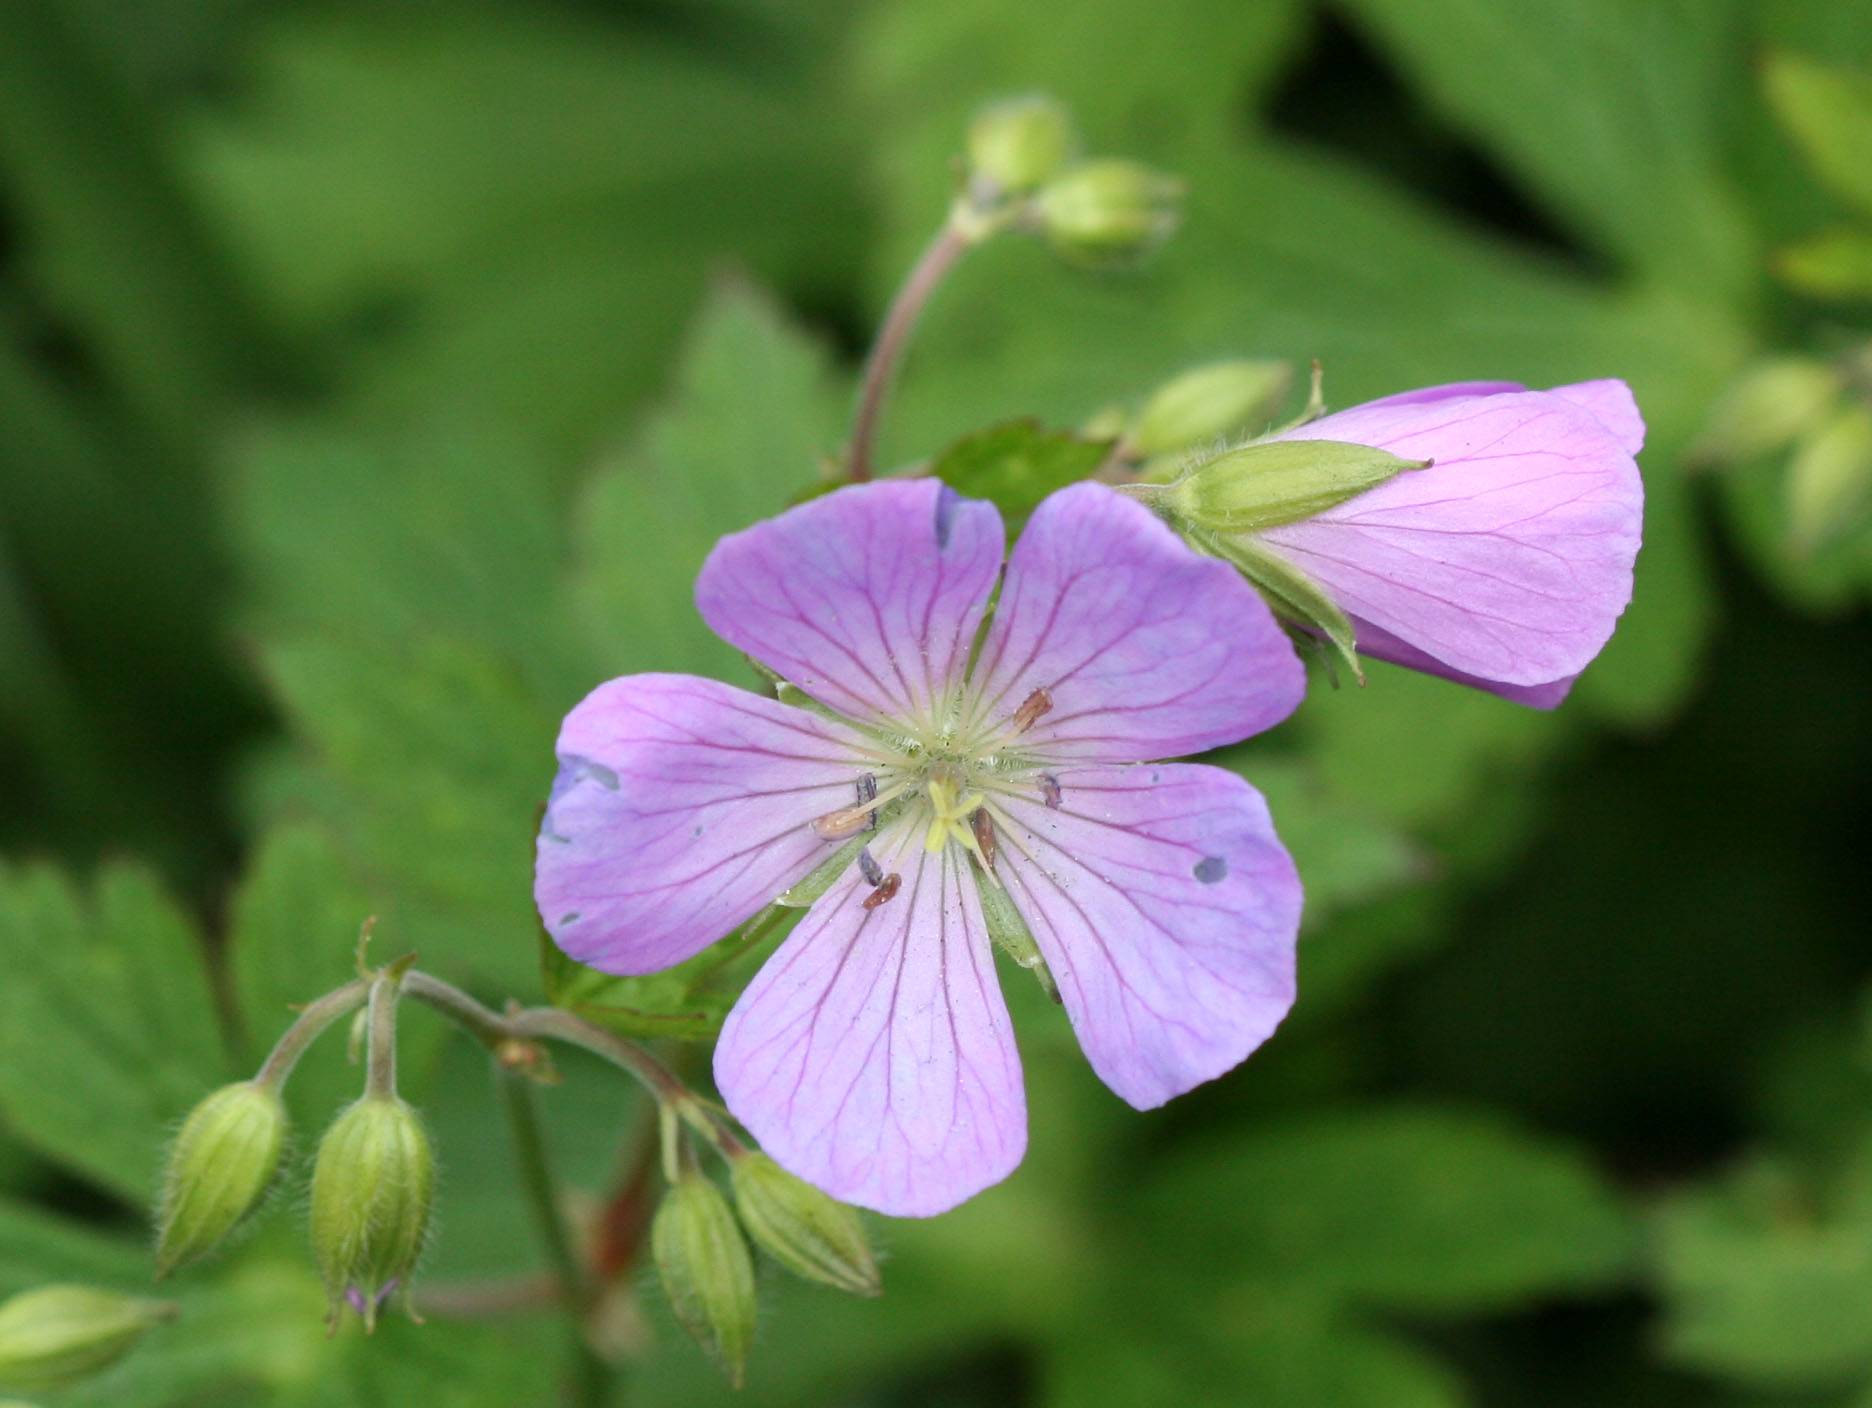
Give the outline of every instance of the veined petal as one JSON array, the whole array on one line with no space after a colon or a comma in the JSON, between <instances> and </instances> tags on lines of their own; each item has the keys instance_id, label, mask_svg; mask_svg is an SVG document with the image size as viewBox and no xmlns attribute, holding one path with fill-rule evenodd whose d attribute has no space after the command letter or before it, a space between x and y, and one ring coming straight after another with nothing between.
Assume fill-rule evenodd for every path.
<instances>
[{"instance_id":1,"label":"veined petal","mask_svg":"<svg viewBox=\"0 0 1872 1408\"><path fill-rule=\"evenodd\" d=\"M1237 1065L1268 1037L1294 1003L1295 944L1303 894L1293 863L1274 832L1262 797L1236 774L1209 766L1166 764L1078 769L1059 774L1060 806L1004 798L998 872L1050 967L1081 1045L1096 1072L1118 1094L1137 1108L1151 1108Z\"/></svg>"},{"instance_id":2,"label":"veined petal","mask_svg":"<svg viewBox=\"0 0 1872 1408\"><path fill-rule=\"evenodd\" d=\"M712 629L816 699L858 720L922 720L958 685L1000 565L1005 535L993 505L960 497L936 480L882 482L847 487L721 540L706 561L696 586L697 607Z\"/></svg>"},{"instance_id":3,"label":"veined petal","mask_svg":"<svg viewBox=\"0 0 1872 1408\"><path fill-rule=\"evenodd\" d=\"M1592 414L1630 454L1635 455L1642 447L1646 428L1628 384L1618 379L1602 379L1556 387L1548 393L1567 400ZM1380 398L1353 408L1361 412L1387 407L1419 405L1476 396L1529 392L1524 384L1505 381L1472 381L1415 389ZM1313 436L1321 422L1313 422L1311 429L1293 432L1297 438Z\"/></svg>"},{"instance_id":4,"label":"veined petal","mask_svg":"<svg viewBox=\"0 0 1872 1408\"><path fill-rule=\"evenodd\" d=\"M1525 706L1546 710L1555 708L1566 699L1578 677L1573 675L1539 685L1511 685L1466 674L1454 669L1367 622L1359 621L1356 626L1358 650L1361 654L1400 665L1487 692Z\"/></svg>"},{"instance_id":5,"label":"veined petal","mask_svg":"<svg viewBox=\"0 0 1872 1408\"><path fill-rule=\"evenodd\" d=\"M715 1051L716 1081L730 1109L783 1167L845 1201L902 1217L942 1213L1009 1174L1025 1153L1025 1107L1019 1065L967 857L954 845L933 854L924 849L920 829L905 822L872 849L884 872L901 874L901 888L891 901L865 909L872 888L856 876L825 895L754 979L729 1015Z\"/></svg>"},{"instance_id":6,"label":"veined petal","mask_svg":"<svg viewBox=\"0 0 1872 1408\"><path fill-rule=\"evenodd\" d=\"M1353 620L1361 643L1390 637L1436 660L1449 671L1509 686L1544 686L1578 674L1602 648L1630 597L1633 563L1639 546L1643 492L1616 396L1603 384L1591 383L1559 393L1520 392L1357 407L1306 426L1305 435L1373 445L1404 457L1434 459L1432 468L1405 473L1311 520L1267 530L1261 538L1315 579Z\"/></svg>"},{"instance_id":7,"label":"veined petal","mask_svg":"<svg viewBox=\"0 0 1872 1408\"><path fill-rule=\"evenodd\" d=\"M973 681L968 712L975 730L1011 721L1035 690L1047 690L1052 706L1020 734L1020 747L1049 757L1118 762L1191 754L1240 740L1276 724L1296 707L1305 689L1304 672L1287 638L1258 594L1230 566L1196 555L1145 507L1101 485L1086 483L1054 493L1036 511L1012 554L999 603Z\"/></svg>"},{"instance_id":8,"label":"veined petal","mask_svg":"<svg viewBox=\"0 0 1872 1408\"><path fill-rule=\"evenodd\" d=\"M557 745L560 764L537 844L535 897L551 937L573 958L613 974L642 974L671 966L699 951L757 912L837 845L812 832L812 819L853 803L866 766L865 738L835 722L714 681L683 675L643 674L612 680L594 691L566 717Z\"/></svg>"}]
</instances>

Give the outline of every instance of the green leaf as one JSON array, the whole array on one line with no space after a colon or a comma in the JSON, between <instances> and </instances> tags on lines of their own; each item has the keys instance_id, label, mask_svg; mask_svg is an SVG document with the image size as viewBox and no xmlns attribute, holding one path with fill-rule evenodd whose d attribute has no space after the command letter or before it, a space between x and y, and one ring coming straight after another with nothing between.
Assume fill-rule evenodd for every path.
<instances>
[{"instance_id":1,"label":"green leaf","mask_svg":"<svg viewBox=\"0 0 1872 1408\"><path fill-rule=\"evenodd\" d=\"M1831 1186L1816 1187L1787 1168L1765 1163L1746 1168L1719 1184L1678 1195L1663 1207L1656 1220L1655 1278L1666 1305L1664 1350L1679 1363L1751 1383L1783 1387L1836 1385L1872 1370L1872 1322L1864 1312L1872 1297L1872 1150L1865 1150Z\"/></svg>"},{"instance_id":2,"label":"green leaf","mask_svg":"<svg viewBox=\"0 0 1872 1408\"><path fill-rule=\"evenodd\" d=\"M1622 1276L1634 1247L1615 1195L1573 1150L1478 1114L1397 1105L1386 1109L1291 1118L1181 1154L1162 1169L1147 1192L1146 1211L1164 1228L1183 1226L1199 1254L1225 1278L1313 1296L1325 1303L1353 1302L1426 1313L1492 1311L1601 1288Z\"/></svg>"},{"instance_id":3,"label":"green leaf","mask_svg":"<svg viewBox=\"0 0 1872 1408\"><path fill-rule=\"evenodd\" d=\"M113 1286L147 1286L152 1266L147 1239L110 1233L18 1200L0 1197L0 1301L19 1291L48 1282L77 1282Z\"/></svg>"},{"instance_id":4,"label":"green leaf","mask_svg":"<svg viewBox=\"0 0 1872 1408\"><path fill-rule=\"evenodd\" d=\"M686 671L741 681L748 673L741 656L706 630L694 609L694 577L717 539L775 513L792 487L812 475L836 441L845 408L845 392L830 375L826 351L783 319L771 301L742 283L719 284L690 336L668 405L652 419L635 448L598 476L582 504L572 590L591 651L609 675L639 670Z\"/></svg>"},{"instance_id":5,"label":"green leaf","mask_svg":"<svg viewBox=\"0 0 1872 1408\"><path fill-rule=\"evenodd\" d=\"M1764 70L1765 91L1770 105L1816 176L1840 198L1872 217L1872 76L1782 52L1769 58Z\"/></svg>"},{"instance_id":6,"label":"green leaf","mask_svg":"<svg viewBox=\"0 0 1872 1408\"><path fill-rule=\"evenodd\" d=\"M168 1130L178 1115L230 1075L199 937L153 876L131 865L102 870L88 901L51 868L0 869L0 1049L0 1111L20 1138L138 1205L148 1200Z\"/></svg>"},{"instance_id":7,"label":"green leaf","mask_svg":"<svg viewBox=\"0 0 1872 1408\"><path fill-rule=\"evenodd\" d=\"M1872 231L1840 228L1822 232L1779 250L1774 261L1775 271L1782 281L1800 293L1823 299L1872 299Z\"/></svg>"},{"instance_id":8,"label":"green leaf","mask_svg":"<svg viewBox=\"0 0 1872 1408\"><path fill-rule=\"evenodd\" d=\"M937 455L927 470L964 496L992 501L1001 511L1010 537L1016 536L1038 504L1052 492L1090 477L1105 460L1112 446L1108 441L1088 440L1067 432L1047 431L1035 420L1019 419L964 436Z\"/></svg>"},{"instance_id":9,"label":"green leaf","mask_svg":"<svg viewBox=\"0 0 1872 1408\"><path fill-rule=\"evenodd\" d=\"M672 968L650 975L622 977L605 974L569 959L543 931L540 942L547 1000L620 1034L643 1038L665 1037L699 1041L712 1039L718 1032L732 1002L731 994L696 991L697 981L719 966L711 960L712 948Z\"/></svg>"},{"instance_id":10,"label":"green leaf","mask_svg":"<svg viewBox=\"0 0 1872 1408\"><path fill-rule=\"evenodd\" d=\"M1648 276L1702 296L1743 291L1752 274L1753 248L1742 200L1724 171L1725 124L1738 62L1738 6L1726 0L1526 0L1509 8L1478 0L1355 0L1350 9L1413 78L1423 102L1445 113L1483 146L1503 156L1563 218L1595 244L1641 266Z\"/></svg>"}]
</instances>

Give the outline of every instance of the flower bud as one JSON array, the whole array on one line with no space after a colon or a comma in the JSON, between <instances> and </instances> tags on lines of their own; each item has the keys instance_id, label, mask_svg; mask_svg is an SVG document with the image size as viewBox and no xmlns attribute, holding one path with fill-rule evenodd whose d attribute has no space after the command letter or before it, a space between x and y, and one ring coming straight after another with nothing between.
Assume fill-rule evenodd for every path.
<instances>
[{"instance_id":1,"label":"flower bud","mask_svg":"<svg viewBox=\"0 0 1872 1408\"><path fill-rule=\"evenodd\" d=\"M1789 465L1787 486L1790 533L1798 551L1811 551L1850 528L1857 513L1872 492L1872 407L1852 400L1834 412L1802 440Z\"/></svg>"},{"instance_id":2,"label":"flower bud","mask_svg":"<svg viewBox=\"0 0 1872 1408\"><path fill-rule=\"evenodd\" d=\"M1430 460L1405 460L1380 449L1337 441L1292 439L1253 444L1218 456L1162 491L1160 500L1173 516L1200 529L1218 533L1251 532L1307 519L1384 483L1401 471L1428 468Z\"/></svg>"},{"instance_id":3,"label":"flower bud","mask_svg":"<svg viewBox=\"0 0 1872 1408\"><path fill-rule=\"evenodd\" d=\"M713 1183L697 1172L686 1173L674 1184L657 1211L651 1227L652 1253L673 1311L680 1323L722 1367L736 1388L741 1385L757 1316L752 1259L729 1204Z\"/></svg>"},{"instance_id":4,"label":"flower bud","mask_svg":"<svg viewBox=\"0 0 1872 1408\"><path fill-rule=\"evenodd\" d=\"M784 1170L764 1153L748 1152L731 1160L731 1182L741 1222L758 1245L797 1275L855 1294L874 1297L880 1290L880 1279L873 1255L855 1211Z\"/></svg>"},{"instance_id":5,"label":"flower bud","mask_svg":"<svg viewBox=\"0 0 1872 1408\"><path fill-rule=\"evenodd\" d=\"M1111 159L1076 164L1041 188L1035 200L1036 220L1049 243L1067 260L1093 266L1107 266L1128 263L1152 251L1170 236L1179 221L1183 183L1175 178L1134 162Z\"/></svg>"},{"instance_id":6,"label":"flower bud","mask_svg":"<svg viewBox=\"0 0 1872 1408\"><path fill-rule=\"evenodd\" d=\"M1022 194L1043 184L1067 161L1075 142L1070 118L1061 104L1042 96L1029 96L997 102L980 112L969 129L967 144L970 173L987 179L1002 191Z\"/></svg>"},{"instance_id":7,"label":"flower bud","mask_svg":"<svg viewBox=\"0 0 1872 1408\"><path fill-rule=\"evenodd\" d=\"M157 1218L157 1277L161 1277L209 1252L257 1206L278 1170L287 1122L284 1106L275 1087L240 1081L215 1091L194 1107L174 1141L168 1156Z\"/></svg>"},{"instance_id":8,"label":"flower bud","mask_svg":"<svg viewBox=\"0 0 1872 1408\"><path fill-rule=\"evenodd\" d=\"M1742 462L1781 449L1818 422L1842 389L1839 374L1823 362L1800 356L1780 356L1756 363L1716 402L1706 430L1689 452L1689 459L1706 465Z\"/></svg>"},{"instance_id":9,"label":"flower bud","mask_svg":"<svg viewBox=\"0 0 1872 1408\"><path fill-rule=\"evenodd\" d=\"M1148 457L1192 447L1249 428L1263 430L1292 387L1292 367L1285 362L1240 360L1214 363L1189 370L1161 386L1148 400L1128 439L1138 454Z\"/></svg>"},{"instance_id":10,"label":"flower bud","mask_svg":"<svg viewBox=\"0 0 1872 1408\"><path fill-rule=\"evenodd\" d=\"M335 1327L343 1303L349 1303L372 1331L382 1302L399 1289L405 1292L425 1241L434 1190L434 1164L428 1137L416 1112L397 1096L367 1095L341 1113L321 1140L312 1176L310 1222L312 1247L331 1302L332 1323Z\"/></svg>"},{"instance_id":11,"label":"flower bud","mask_svg":"<svg viewBox=\"0 0 1872 1408\"><path fill-rule=\"evenodd\" d=\"M18 1392L49 1392L61 1389L109 1367L128 1353L153 1326L176 1315L176 1305L78 1285L49 1285L17 1294L0 1305L0 1388Z\"/></svg>"}]
</instances>

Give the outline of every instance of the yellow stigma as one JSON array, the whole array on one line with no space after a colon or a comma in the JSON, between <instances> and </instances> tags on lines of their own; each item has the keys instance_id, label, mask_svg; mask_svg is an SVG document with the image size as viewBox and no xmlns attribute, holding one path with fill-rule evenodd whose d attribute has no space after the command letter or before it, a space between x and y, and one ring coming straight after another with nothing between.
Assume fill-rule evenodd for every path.
<instances>
[{"instance_id":1,"label":"yellow stigma","mask_svg":"<svg viewBox=\"0 0 1872 1408\"><path fill-rule=\"evenodd\" d=\"M930 778L930 829L923 839L923 847L932 856L942 850L944 841L957 841L977 859L981 859L981 848L975 844L975 833L968 819L984 799L980 792L963 792L954 780L938 775ZM988 870L987 860L980 865Z\"/></svg>"}]
</instances>

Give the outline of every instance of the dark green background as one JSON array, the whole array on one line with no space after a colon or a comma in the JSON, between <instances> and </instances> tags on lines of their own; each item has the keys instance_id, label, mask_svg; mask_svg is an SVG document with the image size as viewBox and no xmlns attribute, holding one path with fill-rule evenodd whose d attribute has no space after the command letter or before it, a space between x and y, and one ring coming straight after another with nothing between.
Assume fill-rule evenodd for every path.
<instances>
[{"instance_id":1,"label":"dark green background","mask_svg":"<svg viewBox=\"0 0 1872 1408\"><path fill-rule=\"evenodd\" d=\"M934 1223L875 1223L888 1294L864 1304L768 1276L748 1404L1753 1405L1872 1406L1872 1079L1864 870L1872 681L1866 530L1811 562L1785 551L1775 464L1692 477L1681 454L1736 369L1772 347L1830 351L1867 334L1866 308L1804 304L1767 277L1776 246L1848 217L1769 116L1758 72L1776 51L1863 70L1872 58L1872 9L1858 0L1065 0L298 3L245 0L0 0L0 1294L53 1278L146 1285L142 1222L165 1132L210 1085L244 1071L300 1001L344 979L358 919L487 998L539 999L529 848L558 716L599 679L641 668L746 673L692 616L688 583L713 538L779 508L840 447L855 363L890 287L941 217L967 117L985 98L1044 89L1072 105L1092 150L1148 159L1190 182L1185 229L1143 272L1095 278L1011 238L973 255L937 299L885 429L886 462L920 458L1011 414L1071 426L1213 356L1323 357L1334 405L1442 379L1627 377L1649 421L1647 538L1632 611L1568 705L1549 716L1378 666L1365 690L1316 689L1293 722L1227 758L1267 791L1310 889L1297 1012L1247 1067L1151 1116L1125 1110L1086 1071L1060 1015L1009 970L1033 1105L1032 1154L1010 1182ZM324 1340L293 1184L240 1251L178 1279L184 1317L72 1403L550 1404L560 1335L545 1315ZM409 1086L439 1135L444 1178L432 1288L536 1265L479 1058L418 1014L407 1025ZM643 1102L609 1073L574 1060L548 1102L561 1164L597 1200L642 1130ZM728 1397L634 1270L616 1296L629 1403L688 1404ZM294 1079L302 1149L357 1080L334 1045Z\"/></svg>"}]
</instances>

